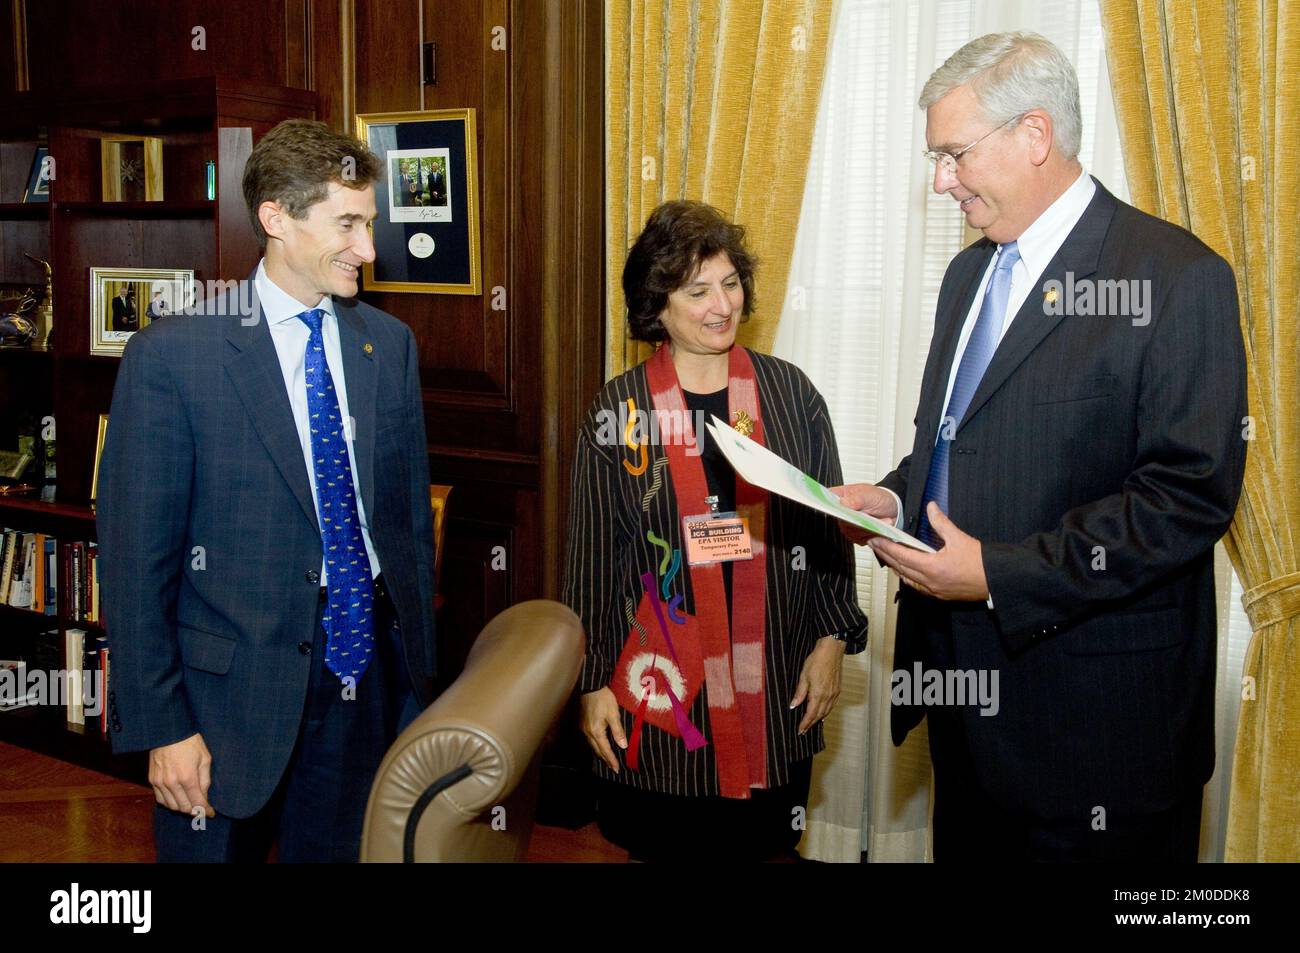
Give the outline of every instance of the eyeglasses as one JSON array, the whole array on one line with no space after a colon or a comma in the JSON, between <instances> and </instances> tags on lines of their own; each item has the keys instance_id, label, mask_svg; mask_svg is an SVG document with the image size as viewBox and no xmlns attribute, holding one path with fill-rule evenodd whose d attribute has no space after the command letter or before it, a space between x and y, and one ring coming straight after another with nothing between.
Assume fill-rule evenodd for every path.
<instances>
[{"instance_id":1,"label":"eyeglasses","mask_svg":"<svg viewBox=\"0 0 1300 953\"><path fill-rule=\"evenodd\" d=\"M923 150L922 154L934 165L942 168L945 173L952 174L956 173L960 159L983 141L996 132L1012 123L1018 122L1023 118L1023 114L1009 118L970 144L952 153L932 150Z\"/></svg>"}]
</instances>

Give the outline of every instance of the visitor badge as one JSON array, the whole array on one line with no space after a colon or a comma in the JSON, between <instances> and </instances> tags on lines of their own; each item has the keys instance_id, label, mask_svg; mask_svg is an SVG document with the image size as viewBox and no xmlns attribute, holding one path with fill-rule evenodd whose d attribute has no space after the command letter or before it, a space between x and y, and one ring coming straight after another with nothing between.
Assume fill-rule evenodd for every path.
<instances>
[{"instance_id":1,"label":"visitor badge","mask_svg":"<svg viewBox=\"0 0 1300 953\"><path fill-rule=\"evenodd\" d=\"M752 542L747 520L735 513L713 513L683 517L684 538L688 565L694 566L753 559Z\"/></svg>"}]
</instances>

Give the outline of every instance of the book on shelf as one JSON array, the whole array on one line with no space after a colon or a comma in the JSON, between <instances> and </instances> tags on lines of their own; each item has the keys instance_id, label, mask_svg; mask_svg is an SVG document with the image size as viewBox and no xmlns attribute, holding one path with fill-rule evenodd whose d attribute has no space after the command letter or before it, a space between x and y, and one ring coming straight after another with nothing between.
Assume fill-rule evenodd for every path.
<instances>
[{"instance_id":1,"label":"book on shelf","mask_svg":"<svg viewBox=\"0 0 1300 953\"><path fill-rule=\"evenodd\" d=\"M83 701L82 723L85 730L94 731L99 729L99 712L94 707L94 702L97 697L93 683L99 672L99 649L96 639L88 633L85 637L85 647L81 659L82 703Z\"/></svg>"},{"instance_id":2,"label":"book on shelf","mask_svg":"<svg viewBox=\"0 0 1300 953\"><path fill-rule=\"evenodd\" d=\"M83 590L81 582L84 557L84 543L75 541L72 545L72 557L71 561L72 583L69 589L73 596L73 610L70 618L76 621L81 621L84 616L84 605Z\"/></svg>"},{"instance_id":3,"label":"book on shelf","mask_svg":"<svg viewBox=\"0 0 1300 953\"><path fill-rule=\"evenodd\" d=\"M66 720L69 728L75 731L84 731L85 723L84 687L85 670L86 630L78 628L71 628L65 631L65 670L67 674Z\"/></svg>"},{"instance_id":4,"label":"book on shelf","mask_svg":"<svg viewBox=\"0 0 1300 953\"><path fill-rule=\"evenodd\" d=\"M53 616L57 614L58 585L57 540L42 533L29 533L7 528L0 531L0 604Z\"/></svg>"},{"instance_id":5,"label":"book on shelf","mask_svg":"<svg viewBox=\"0 0 1300 953\"><path fill-rule=\"evenodd\" d=\"M89 616L88 620L97 625L100 623L100 609L99 605L100 595L97 543L88 543L89 567Z\"/></svg>"},{"instance_id":6,"label":"book on shelf","mask_svg":"<svg viewBox=\"0 0 1300 953\"><path fill-rule=\"evenodd\" d=\"M100 624L100 570L98 564L98 551L96 542L78 541L62 545L62 568L58 574L66 591L65 606L68 621Z\"/></svg>"},{"instance_id":7,"label":"book on shelf","mask_svg":"<svg viewBox=\"0 0 1300 953\"><path fill-rule=\"evenodd\" d=\"M99 700L100 710L99 714L100 730L102 737L107 738L109 731L109 707L107 702L110 681L110 648L106 636L100 636L95 640L98 647L99 670L101 678L99 693Z\"/></svg>"},{"instance_id":8,"label":"book on shelf","mask_svg":"<svg viewBox=\"0 0 1300 953\"><path fill-rule=\"evenodd\" d=\"M52 616L57 615L58 603L58 567L57 563L58 541L52 537L44 537L45 575L44 614Z\"/></svg>"},{"instance_id":9,"label":"book on shelf","mask_svg":"<svg viewBox=\"0 0 1300 953\"><path fill-rule=\"evenodd\" d=\"M33 612L44 613L45 589L45 567L46 563L44 542L45 538L44 534L36 533L34 537L32 595L30 608Z\"/></svg>"},{"instance_id":10,"label":"book on shelf","mask_svg":"<svg viewBox=\"0 0 1300 953\"><path fill-rule=\"evenodd\" d=\"M16 710L39 702L39 691L37 687L28 685L26 660L19 660L0 659L0 712Z\"/></svg>"},{"instance_id":11,"label":"book on shelf","mask_svg":"<svg viewBox=\"0 0 1300 953\"><path fill-rule=\"evenodd\" d=\"M3 561L0 565L0 604L9 604L10 587L13 577L15 558L20 542L20 534L15 530L5 530L3 534L4 538L4 554Z\"/></svg>"},{"instance_id":12,"label":"book on shelf","mask_svg":"<svg viewBox=\"0 0 1300 953\"><path fill-rule=\"evenodd\" d=\"M31 610L33 601L33 585L35 573L35 533L20 533L9 595L9 605L14 608Z\"/></svg>"}]
</instances>

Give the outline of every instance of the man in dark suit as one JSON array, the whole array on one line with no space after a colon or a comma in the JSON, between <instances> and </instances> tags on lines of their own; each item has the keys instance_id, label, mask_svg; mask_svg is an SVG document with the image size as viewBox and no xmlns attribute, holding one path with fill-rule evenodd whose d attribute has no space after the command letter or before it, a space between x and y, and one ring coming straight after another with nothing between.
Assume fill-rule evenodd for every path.
<instances>
[{"instance_id":1,"label":"man in dark suit","mask_svg":"<svg viewBox=\"0 0 1300 953\"><path fill-rule=\"evenodd\" d=\"M169 314L170 310L164 297L164 292L160 289L154 291L149 304L146 309L146 315L151 322Z\"/></svg>"},{"instance_id":2,"label":"man in dark suit","mask_svg":"<svg viewBox=\"0 0 1300 953\"><path fill-rule=\"evenodd\" d=\"M159 859L234 860L264 858L271 836L278 833L280 860L355 860L369 787L389 742L430 701L434 659L431 514L417 344L408 326L356 299L358 269L375 257L368 226L377 214L373 187L381 167L363 143L308 120L290 120L276 127L253 149L244 174L244 193L265 255L251 280L200 307L202 313L148 325L128 343L119 371L101 470L98 524L107 626L114 650L109 722L115 751L150 750L150 781L156 793L155 833Z\"/></svg>"},{"instance_id":3,"label":"man in dark suit","mask_svg":"<svg viewBox=\"0 0 1300 953\"><path fill-rule=\"evenodd\" d=\"M447 204L446 185L445 176L440 166L435 164L429 176L430 205L441 206Z\"/></svg>"},{"instance_id":4,"label":"man in dark suit","mask_svg":"<svg viewBox=\"0 0 1300 953\"><path fill-rule=\"evenodd\" d=\"M936 192L950 195L984 237L954 258L943 280L917 414L915 448L878 486L855 485L840 491L850 505L898 524L939 549L931 555L874 537L869 544L901 578L891 718L896 744L927 715L935 777L934 858L1196 860L1202 787L1212 774L1216 626L1212 549L1232 520L1244 470L1245 369L1234 278L1228 264L1191 234L1119 202L1079 166L1079 96L1073 67L1055 46L1034 34L998 34L971 41L934 73L921 95ZM992 704L975 704L970 686L992 686Z\"/></svg>"},{"instance_id":5,"label":"man in dark suit","mask_svg":"<svg viewBox=\"0 0 1300 953\"><path fill-rule=\"evenodd\" d=\"M136 331L138 326L134 298L124 286L112 300L112 331Z\"/></svg>"}]
</instances>

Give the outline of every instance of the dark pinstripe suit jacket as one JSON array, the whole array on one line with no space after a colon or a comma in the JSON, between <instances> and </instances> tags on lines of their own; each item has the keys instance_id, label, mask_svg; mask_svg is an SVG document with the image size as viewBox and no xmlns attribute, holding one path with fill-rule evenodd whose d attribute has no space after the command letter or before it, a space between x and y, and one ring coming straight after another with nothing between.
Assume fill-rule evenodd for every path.
<instances>
[{"instance_id":1,"label":"dark pinstripe suit jacket","mask_svg":"<svg viewBox=\"0 0 1300 953\"><path fill-rule=\"evenodd\" d=\"M259 310L246 325L233 295L219 315L180 315L150 325L131 338L118 373L101 470L97 520L106 618L113 655L111 707L120 725L111 735L115 751L160 747L200 731L214 759L210 803L232 817L247 817L265 805L283 772L296 739L307 690L309 659L298 647L312 642L319 590L322 544L303 454L272 338ZM387 586L399 614L416 691L426 705L434 666L431 514L428 497L427 451L415 339L406 324L357 300L335 300L362 499Z\"/></svg>"},{"instance_id":2,"label":"dark pinstripe suit jacket","mask_svg":"<svg viewBox=\"0 0 1300 953\"><path fill-rule=\"evenodd\" d=\"M894 670L913 671L913 665L999 671L1000 712L989 718L966 706L962 720L982 783L996 801L1046 817L1086 816L1096 806L1127 813L1157 811L1206 781L1212 772L1216 626L1212 547L1227 529L1236 506L1244 469L1245 363L1234 277L1227 263L1188 232L1119 202L1098 184L1097 194L1007 331L956 433L950 458L950 517L981 542L993 611L982 604L943 604L905 588L901 595ZM995 245L984 238L957 255L945 275L937 305L935 332L923 379L913 452L880 483L903 497L906 528L914 532L957 339ZM1075 282L1111 279L1149 281L1149 322L1125 316L1046 315L1042 285L1056 279L1068 290L1068 271ZM892 713L896 744L923 717L923 709L899 705Z\"/></svg>"},{"instance_id":3,"label":"dark pinstripe suit jacket","mask_svg":"<svg viewBox=\"0 0 1300 953\"><path fill-rule=\"evenodd\" d=\"M575 458L564 599L582 619L588 636L588 652L578 688L585 693L607 686L630 629L627 616L640 603L642 572L657 574L662 551L647 540L647 530L667 539L673 548L682 548L680 518L663 447L651 444L646 472L634 477L621 463L638 461L623 445L621 426L615 446L601 440L602 425L633 397L639 410L652 409L643 364L608 382L589 410L580 434ZM769 500L766 613L766 697L770 786L788 782L788 763L812 756L824 747L821 723L801 737L796 730L805 708L787 709L803 663L820 637L847 631L849 653L865 649L867 623L856 602L853 553L832 519L774 495ZM768 448L827 485L842 483L838 451L825 402L804 374L790 363L751 350ZM599 774L641 788L686 795L718 794L716 767L711 744L689 754L680 739L646 724L641 747L640 770L613 773L597 758ZM691 721L709 735L706 690L702 690L691 709ZM682 571L672 591L684 591L684 612L696 613L688 572ZM630 737L632 714L623 710L624 726Z\"/></svg>"}]
</instances>

